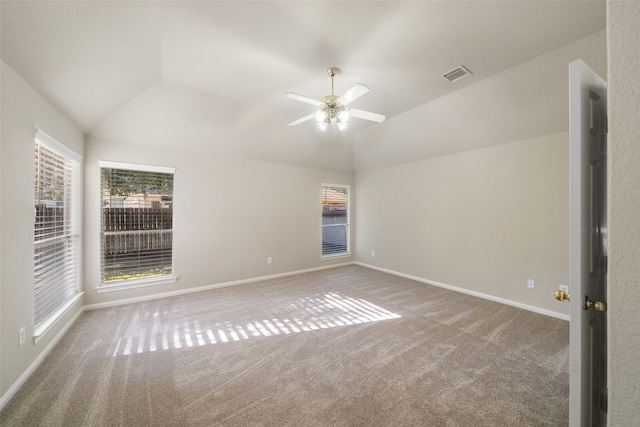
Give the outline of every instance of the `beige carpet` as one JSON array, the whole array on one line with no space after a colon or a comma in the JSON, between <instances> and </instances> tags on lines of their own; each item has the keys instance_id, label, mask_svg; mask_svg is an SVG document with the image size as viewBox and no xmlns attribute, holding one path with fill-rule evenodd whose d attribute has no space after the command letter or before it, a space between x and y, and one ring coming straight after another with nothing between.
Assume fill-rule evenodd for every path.
<instances>
[{"instance_id":1,"label":"beige carpet","mask_svg":"<svg viewBox=\"0 0 640 427\"><path fill-rule=\"evenodd\" d=\"M350 266L251 284L83 313L77 322L0 414L1 426L475 426L563 426L568 424L568 326L567 322L357 266Z\"/></svg>"}]
</instances>

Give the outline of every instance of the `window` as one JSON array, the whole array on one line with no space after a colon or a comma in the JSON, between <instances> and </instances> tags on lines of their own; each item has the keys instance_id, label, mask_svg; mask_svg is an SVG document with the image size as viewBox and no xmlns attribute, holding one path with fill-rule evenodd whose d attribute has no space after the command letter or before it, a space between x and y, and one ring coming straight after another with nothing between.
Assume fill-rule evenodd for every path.
<instances>
[{"instance_id":1,"label":"window","mask_svg":"<svg viewBox=\"0 0 640 427\"><path fill-rule=\"evenodd\" d=\"M81 157L41 131L36 129L35 148L34 226L34 321L36 338L42 334L54 321L80 297L80 272L81 182Z\"/></svg>"},{"instance_id":2,"label":"window","mask_svg":"<svg viewBox=\"0 0 640 427\"><path fill-rule=\"evenodd\" d=\"M138 165L110 162L100 162L102 222L101 231L101 286L97 290L112 290L166 283L175 281L172 248L173 226L173 192L174 168Z\"/></svg>"},{"instance_id":3,"label":"window","mask_svg":"<svg viewBox=\"0 0 640 427\"><path fill-rule=\"evenodd\" d=\"M323 184L322 189L322 256L327 257L343 255L347 255L350 253L349 222L349 197L350 187L342 185Z\"/></svg>"}]
</instances>

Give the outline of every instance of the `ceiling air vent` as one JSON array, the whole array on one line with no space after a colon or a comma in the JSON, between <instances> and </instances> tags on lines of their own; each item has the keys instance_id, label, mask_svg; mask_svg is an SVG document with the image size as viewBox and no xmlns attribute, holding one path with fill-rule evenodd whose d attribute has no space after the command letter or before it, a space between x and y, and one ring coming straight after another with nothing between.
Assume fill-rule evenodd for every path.
<instances>
[{"instance_id":1,"label":"ceiling air vent","mask_svg":"<svg viewBox=\"0 0 640 427\"><path fill-rule=\"evenodd\" d=\"M462 65L448 72L443 75L444 78L451 82L454 82L459 80L469 75L470 75L474 74Z\"/></svg>"}]
</instances>

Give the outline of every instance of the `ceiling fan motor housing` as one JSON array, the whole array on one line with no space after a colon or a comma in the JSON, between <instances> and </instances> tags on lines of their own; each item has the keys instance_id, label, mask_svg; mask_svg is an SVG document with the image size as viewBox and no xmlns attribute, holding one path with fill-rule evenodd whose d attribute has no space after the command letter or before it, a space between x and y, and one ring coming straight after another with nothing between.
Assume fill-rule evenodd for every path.
<instances>
[{"instance_id":1,"label":"ceiling fan motor housing","mask_svg":"<svg viewBox=\"0 0 640 427\"><path fill-rule=\"evenodd\" d=\"M337 102L339 97L336 95L328 95L323 98L322 101L325 105L323 109L327 114L330 119L336 117L340 111L346 109Z\"/></svg>"}]
</instances>

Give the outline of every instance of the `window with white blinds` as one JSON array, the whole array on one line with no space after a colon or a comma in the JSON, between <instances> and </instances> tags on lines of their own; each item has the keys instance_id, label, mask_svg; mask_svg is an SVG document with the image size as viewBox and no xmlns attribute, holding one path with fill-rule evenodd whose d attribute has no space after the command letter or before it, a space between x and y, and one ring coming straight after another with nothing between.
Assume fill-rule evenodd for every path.
<instances>
[{"instance_id":1,"label":"window with white blinds","mask_svg":"<svg viewBox=\"0 0 640 427\"><path fill-rule=\"evenodd\" d=\"M101 238L101 288L119 288L161 283L175 280L173 264L173 196L174 168L106 162L100 162L101 180L102 233Z\"/></svg>"},{"instance_id":2,"label":"window with white blinds","mask_svg":"<svg viewBox=\"0 0 640 427\"><path fill-rule=\"evenodd\" d=\"M34 282L35 290L34 319L36 328L43 323L47 323L54 316L79 293L80 250L81 204L81 157L41 131L37 129L35 143L34 236Z\"/></svg>"},{"instance_id":3,"label":"window with white blinds","mask_svg":"<svg viewBox=\"0 0 640 427\"><path fill-rule=\"evenodd\" d=\"M349 210L349 198L350 186L327 184L323 184L322 189L322 256L327 257L343 255L347 255L350 253Z\"/></svg>"}]
</instances>

